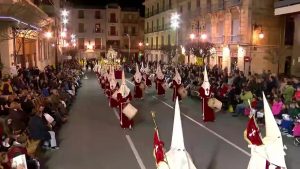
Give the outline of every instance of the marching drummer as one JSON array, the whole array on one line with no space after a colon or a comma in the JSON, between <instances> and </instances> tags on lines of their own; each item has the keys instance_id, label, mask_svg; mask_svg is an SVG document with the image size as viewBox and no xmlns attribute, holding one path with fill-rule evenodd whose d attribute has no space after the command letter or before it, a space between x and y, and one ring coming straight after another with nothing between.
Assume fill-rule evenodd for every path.
<instances>
[{"instance_id":1,"label":"marching drummer","mask_svg":"<svg viewBox=\"0 0 300 169\"><path fill-rule=\"evenodd\" d=\"M172 99L175 103L177 96L178 98L178 100L181 101L182 99L182 98L179 92L179 89L183 88L181 81L181 77L176 67L175 69L175 75L172 82L173 92L173 97Z\"/></svg>"},{"instance_id":2,"label":"marching drummer","mask_svg":"<svg viewBox=\"0 0 300 169\"><path fill-rule=\"evenodd\" d=\"M135 74L133 78L134 84L135 82L134 94L134 98L143 99L143 94L145 89L145 85L143 81L142 80L142 75L140 71L139 70L138 64L136 64L136 70Z\"/></svg>"},{"instance_id":3,"label":"marching drummer","mask_svg":"<svg viewBox=\"0 0 300 169\"><path fill-rule=\"evenodd\" d=\"M132 96L129 88L127 87L125 79L125 74L123 69L122 76L122 83L119 90L118 91L117 95L117 99L119 107L120 126L124 129L128 128L131 129L132 129L134 124L133 120L128 118L126 115L126 114L128 114L123 111L127 108L125 107L131 104L128 103L132 100Z\"/></svg>"},{"instance_id":4,"label":"marching drummer","mask_svg":"<svg viewBox=\"0 0 300 169\"><path fill-rule=\"evenodd\" d=\"M156 87L157 95L164 95L165 93L165 91L167 87L167 85L165 81L165 77L161 70L160 64L158 62L156 73Z\"/></svg>"}]
</instances>

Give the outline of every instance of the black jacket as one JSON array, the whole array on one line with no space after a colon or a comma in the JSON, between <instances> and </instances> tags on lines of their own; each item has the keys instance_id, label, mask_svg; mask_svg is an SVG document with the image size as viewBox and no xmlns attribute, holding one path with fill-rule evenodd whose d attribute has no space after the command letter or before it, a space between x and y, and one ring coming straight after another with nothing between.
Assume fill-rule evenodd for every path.
<instances>
[{"instance_id":1,"label":"black jacket","mask_svg":"<svg viewBox=\"0 0 300 169\"><path fill-rule=\"evenodd\" d=\"M44 118L35 115L31 117L28 126L29 134L30 138L44 141L52 139L48 131L48 127L46 123L43 119Z\"/></svg>"}]
</instances>

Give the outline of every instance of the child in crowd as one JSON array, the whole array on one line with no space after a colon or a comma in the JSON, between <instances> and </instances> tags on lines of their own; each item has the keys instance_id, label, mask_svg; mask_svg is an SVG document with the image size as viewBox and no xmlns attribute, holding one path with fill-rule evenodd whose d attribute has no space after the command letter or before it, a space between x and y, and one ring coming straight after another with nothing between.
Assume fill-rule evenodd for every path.
<instances>
[{"instance_id":1,"label":"child in crowd","mask_svg":"<svg viewBox=\"0 0 300 169\"><path fill-rule=\"evenodd\" d=\"M277 118L281 119L281 112L284 106L284 105L281 99L277 97L276 96L273 100L272 108L272 112L275 118Z\"/></svg>"}]
</instances>

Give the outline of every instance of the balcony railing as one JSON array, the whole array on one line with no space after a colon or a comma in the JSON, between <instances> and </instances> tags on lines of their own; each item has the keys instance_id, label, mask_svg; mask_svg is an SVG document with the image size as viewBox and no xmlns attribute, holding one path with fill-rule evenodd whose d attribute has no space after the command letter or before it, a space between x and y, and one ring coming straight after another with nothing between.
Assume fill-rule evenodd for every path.
<instances>
[{"instance_id":1,"label":"balcony railing","mask_svg":"<svg viewBox=\"0 0 300 169\"><path fill-rule=\"evenodd\" d=\"M109 19L108 22L111 23L117 23L119 21L116 19Z\"/></svg>"},{"instance_id":2,"label":"balcony railing","mask_svg":"<svg viewBox=\"0 0 300 169\"><path fill-rule=\"evenodd\" d=\"M226 4L227 7L239 6L242 5L242 0L228 0Z\"/></svg>"},{"instance_id":3,"label":"balcony railing","mask_svg":"<svg viewBox=\"0 0 300 169\"><path fill-rule=\"evenodd\" d=\"M277 8L289 6L293 5L300 4L300 0L280 0L274 3L274 7Z\"/></svg>"},{"instance_id":4,"label":"balcony railing","mask_svg":"<svg viewBox=\"0 0 300 169\"><path fill-rule=\"evenodd\" d=\"M152 11L150 10L149 14L148 12L145 12L145 18L149 18L149 17L153 16L162 12L164 12L168 10L172 9L171 6L172 5L167 5L165 6L158 9L159 10L156 9Z\"/></svg>"},{"instance_id":5,"label":"balcony railing","mask_svg":"<svg viewBox=\"0 0 300 169\"><path fill-rule=\"evenodd\" d=\"M224 42L224 36L217 36L219 37L214 37L210 40L212 40L212 43L219 44L225 43Z\"/></svg>"},{"instance_id":6,"label":"balcony railing","mask_svg":"<svg viewBox=\"0 0 300 169\"><path fill-rule=\"evenodd\" d=\"M97 33L104 33L104 30L102 29L98 30L95 30L92 32Z\"/></svg>"},{"instance_id":7,"label":"balcony railing","mask_svg":"<svg viewBox=\"0 0 300 169\"><path fill-rule=\"evenodd\" d=\"M116 32L108 32L108 36L118 36L118 33Z\"/></svg>"},{"instance_id":8,"label":"balcony railing","mask_svg":"<svg viewBox=\"0 0 300 169\"><path fill-rule=\"evenodd\" d=\"M232 35L231 37L230 35L229 41L230 39L230 43L238 43L242 41L242 36L240 35Z\"/></svg>"}]
</instances>

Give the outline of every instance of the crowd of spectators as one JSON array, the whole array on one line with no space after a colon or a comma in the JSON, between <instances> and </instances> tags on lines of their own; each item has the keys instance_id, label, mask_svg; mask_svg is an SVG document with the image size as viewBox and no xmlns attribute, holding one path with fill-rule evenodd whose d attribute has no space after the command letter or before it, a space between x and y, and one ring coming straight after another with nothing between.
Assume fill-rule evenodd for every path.
<instances>
[{"instance_id":1,"label":"crowd of spectators","mask_svg":"<svg viewBox=\"0 0 300 169\"><path fill-rule=\"evenodd\" d=\"M263 125L263 107L262 93L264 92L272 109L272 111L276 119L284 134L290 137L296 136L300 136L297 132L295 133L293 129L300 124L299 115L300 117L300 110L299 106L300 102L300 83L299 79L295 77L279 76L275 74L272 74L270 70L266 71L265 70L260 74L252 74L250 73L246 75L241 70L234 70L229 73L226 67L224 70L217 66L211 68L207 68L213 96L223 102L223 112L231 112L233 117L243 116L247 116L251 113L255 114L259 123ZM181 75L183 85L186 87L190 96L198 96L198 92L203 80L203 67L194 65L177 65L178 70ZM174 65L163 65L163 72L168 83L172 82L175 72ZM156 62L149 62L150 72L154 74L156 69ZM127 70L134 74L135 68L128 66Z\"/></svg>"},{"instance_id":2,"label":"crowd of spectators","mask_svg":"<svg viewBox=\"0 0 300 169\"><path fill-rule=\"evenodd\" d=\"M40 152L55 150L59 148L55 138L55 134L63 124L67 122L70 107L76 96L77 89L81 86L81 78L82 74L81 67L76 60L68 60L56 68L52 66L47 66L43 71L36 68L27 69L23 68L18 69L17 75L13 76L10 75L3 78L0 82L0 140L0 169L10 169L15 168L12 164L13 158L25 153L28 169L39 169L39 162Z\"/></svg>"}]
</instances>

